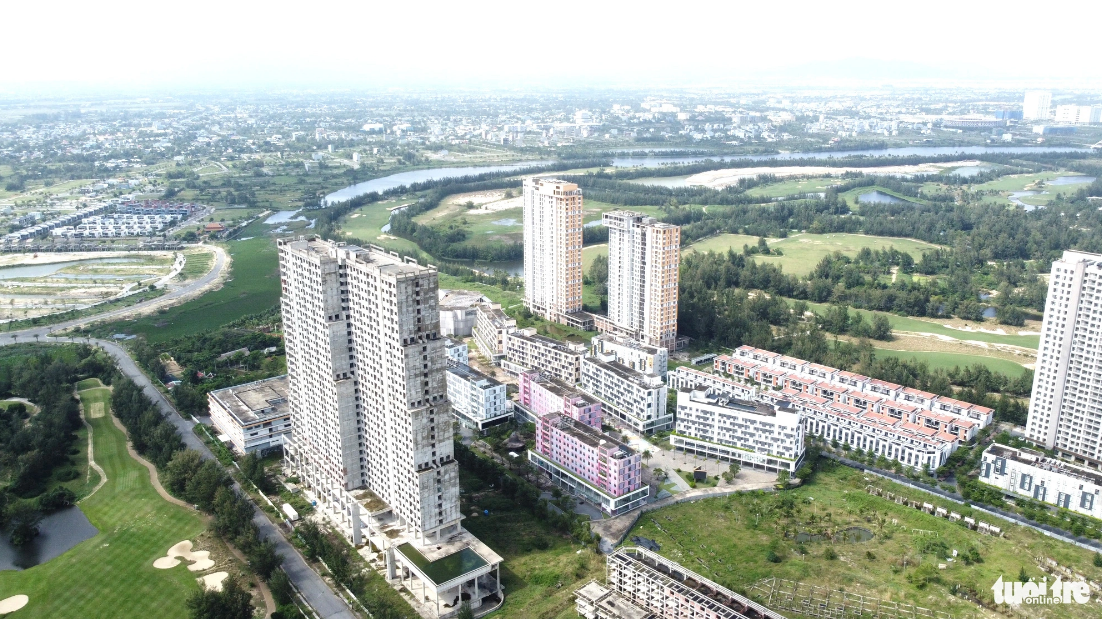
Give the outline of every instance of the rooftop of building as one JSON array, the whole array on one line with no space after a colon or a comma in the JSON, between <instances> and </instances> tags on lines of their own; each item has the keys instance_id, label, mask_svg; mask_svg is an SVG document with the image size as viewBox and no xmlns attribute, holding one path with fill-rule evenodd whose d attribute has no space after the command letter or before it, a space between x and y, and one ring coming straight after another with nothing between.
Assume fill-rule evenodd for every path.
<instances>
[{"instance_id":1,"label":"rooftop of building","mask_svg":"<svg viewBox=\"0 0 1102 619\"><path fill-rule=\"evenodd\" d=\"M505 313L498 304L486 303L480 303L477 306L479 312L487 316L490 321L497 327L502 327L511 322L514 327L517 322Z\"/></svg>"},{"instance_id":2,"label":"rooftop of building","mask_svg":"<svg viewBox=\"0 0 1102 619\"><path fill-rule=\"evenodd\" d=\"M698 387L681 388L679 392L688 394L691 401L732 410L740 413L751 414L769 417L776 417L776 408L768 404L741 399L713 393L710 389Z\"/></svg>"},{"instance_id":3,"label":"rooftop of building","mask_svg":"<svg viewBox=\"0 0 1102 619\"><path fill-rule=\"evenodd\" d=\"M240 425L249 425L280 417L290 415L290 405L288 400L289 388L289 379L287 375L276 377L252 382L210 392L208 396L233 416Z\"/></svg>"},{"instance_id":4,"label":"rooftop of building","mask_svg":"<svg viewBox=\"0 0 1102 619\"><path fill-rule=\"evenodd\" d=\"M586 402L594 404L596 403L589 395L578 389L565 383L559 379L548 376L541 375L541 379L537 383L544 389L559 397L566 398L572 398L576 397L581 398Z\"/></svg>"},{"instance_id":5,"label":"rooftop of building","mask_svg":"<svg viewBox=\"0 0 1102 619\"><path fill-rule=\"evenodd\" d=\"M487 297L475 291L459 289L438 289L438 301L441 309L455 309L470 308L489 301Z\"/></svg>"},{"instance_id":6,"label":"rooftop of building","mask_svg":"<svg viewBox=\"0 0 1102 619\"><path fill-rule=\"evenodd\" d=\"M584 344L565 342L541 335L537 333L534 328L527 328L512 332L509 338L521 338L538 344L544 347L551 348L570 354L581 355L585 354L585 348Z\"/></svg>"},{"instance_id":7,"label":"rooftop of building","mask_svg":"<svg viewBox=\"0 0 1102 619\"><path fill-rule=\"evenodd\" d=\"M634 604L617 593L606 588L595 581L591 581L575 592L576 596L587 601L601 609L600 617L608 617L612 619L653 619L654 614Z\"/></svg>"},{"instance_id":8,"label":"rooftop of building","mask_svg":"<svg viewBox=\"0 0 1102 619\"><path fill-rule=\"evenodd\" d=\"M632 349L641 351L651 355L657 355L660 351L659 347L652 346L636 340L610 333L602 333L592 338L591 341L602 341Z\"/></svg>"},{"instance_id":9,"label":"rooftop of building","mask_svg":"<svg viewBox=\"0 0 1102 619\"><path fill-rule=\"evenodd\" d=\"M634 450L625 443L586 424L577 421L560 413L552 413L542 418L541 422L545 421L566 434L591 447L619 448L613 456L619 458L625 458L635 454Z\"/></svg>"},{"instance_id":10,"label":"rooftop of building","mask_svg":"<svg viewBox=\"0 0 1102 619\"><path fill-rule=\"evenodd\" d=\"M1102 474L1048 456L1043 452L1027 448L1016 448L994 443L986 451L995 456L1028 464L1055 473L1067 475L1102 487Z\"/></svg>"},{"instance_id":11,"label":"rooftop of building","mask_svg":"<svg viewBox=\"0 0 1102 619\"><path fill-rule=\"evenodd\" d=\"M366 248L341 242L328 241L316 236L301 236L294 240L281 239L277 243L282 247L323 258L337 259L342 258L348 261L377 266L381 271L397 275L414 275L436 270L434 266L421 266L413 257L403 258L395 252L390 252L378 246L368 245Z\"/></svg>"},{"instance_id":12,"label":"rooftop of building","mask_svg":"<svg viewBox=\"0 0 1102 619\"><path fill-rule=\"evenodd\" d=\"M489 389L502 386L501 382L478 371L465 364L459 363L453 363L446 368L448 372L473 382L480 383L480 388L485 389Z\"/></svg>"},{"instance_id":13,"label":"rooftop of building","mask_svg":"<svg viewBox=\"0 0 1102 619\"><path fill-rule=\"evenodd\" d=\"M661 378L657 375L652 373L646 373L635 370L616 361L604 361L595 357L586 357L582 363L590 363L602 368L614 374L621 379L646 388L653 388L659 386L662 382Z\"/></svg>"}]
</instances>

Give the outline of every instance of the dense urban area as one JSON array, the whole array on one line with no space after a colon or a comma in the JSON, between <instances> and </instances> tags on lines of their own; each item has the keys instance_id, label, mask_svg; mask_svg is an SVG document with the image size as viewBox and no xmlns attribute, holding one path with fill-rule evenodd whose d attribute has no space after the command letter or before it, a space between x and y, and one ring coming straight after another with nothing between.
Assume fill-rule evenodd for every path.
<instances>
[{"instance_id":1,"label":"dense urban area","mask_svg":"<svg viewBox=\"0 0 1102 619\"><path fill-rule=\"evenodd\" d=\"M1102 272L1102 90L954 87L573 89L551 92L320 91L152 96L0 96L0 615L19 617L340 618L838 618L926 619L1098 617L1102 596L1102 400L1099 390Z\"/></svg>"}]
</instances>

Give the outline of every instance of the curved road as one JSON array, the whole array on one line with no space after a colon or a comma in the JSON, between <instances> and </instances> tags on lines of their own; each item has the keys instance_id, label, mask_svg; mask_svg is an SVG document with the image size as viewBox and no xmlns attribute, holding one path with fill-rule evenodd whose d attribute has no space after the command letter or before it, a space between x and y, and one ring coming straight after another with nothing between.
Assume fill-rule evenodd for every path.
<instances>
[{"instance_id":1,"label":"curved road","mask_svg":"<svg viewBox=\"0 0 1102 619\"><path fill-rule=\"evenodd\" d=\"M77 327L94 322L119 317L168 304L175 300L194 294L217 280L225 269L228 261L228 257L225 249L212 245L215 255L215 262L212 269L205 276L156 298L133 305L83 317L47 326L35 327L14 331L0 333L0 339L6 339L27 341L32 338L45 336L54 331Z\"/></svg>"}]
</instances>

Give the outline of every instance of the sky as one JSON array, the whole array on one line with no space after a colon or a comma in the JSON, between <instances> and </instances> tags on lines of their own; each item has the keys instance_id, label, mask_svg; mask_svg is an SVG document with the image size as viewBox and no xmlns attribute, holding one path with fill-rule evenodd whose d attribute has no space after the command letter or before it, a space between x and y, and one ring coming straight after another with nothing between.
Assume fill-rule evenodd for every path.
<instances>
[{"instance_id":1,"label":"sky","mask_svg":"<svg viewBox=\"0 0 1102 619\"><path fill-rule=\"evenodd\" d=\"M765 82L813 86L841 78L878 81L935 80L1005 80L1037 85L1073 80L1087 87L1102 87L1102 51L1096 43L1102 8L1097 0L1035 3L926 0L922 3L847 1L709 1L645 2L555 0L546 2L323 0L253 2L197 0L178 2L61 0L53 2L12 2L3 11L1 88L9 92L45 86L159 88L164 87L325 88L380 89L399 87L557 89L572 86L725 86Z\"/></svg>"}]
</instances>

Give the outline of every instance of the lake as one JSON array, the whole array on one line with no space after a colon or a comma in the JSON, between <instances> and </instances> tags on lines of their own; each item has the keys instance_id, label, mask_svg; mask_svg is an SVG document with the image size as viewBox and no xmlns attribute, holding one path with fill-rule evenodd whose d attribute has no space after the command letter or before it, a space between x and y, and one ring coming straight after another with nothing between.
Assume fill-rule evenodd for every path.
<instances>
[{"instance_id":1,"label":"lake","mask_svg":"<svg viewBox=\"0 0 1102 619\"><path fill-rule=\"evenodd\" d=\"M49 263L45 264L7 267L0 268L0 280L22 278L36 278L50 276L65 268L76 265L116 263L127 263L138 262L138 258L100 258L85 260ZM102 275L60 274L55 277L75 279L107 279L124 277L115 275Z\"/></svg>"},{"instance_id":2,"label":"lake","mask_svg":"<svg viewBox=\"0 0 1102 619\"><path fill-rule=\"evenodd\" d=\"M973 155L1028 152L1084 152L1090 149L1054 147L993 147L983 146L961 147L942 147L915 146L874 150L864 150L784 153L769 155L684 156L649 156L645 157L631 156L613 158L614 167L656 167L662 165L690 163L708 160L723 161L733 161L742 160L749 161L788 160L805 158L814 159L842 158L852 156L908 156Z\"/></svg>"},{"instance_id":3,"label":"lake","mask_svg":"<svg viewBox=\"0 0 1102 619\"><path fill-rule=\"evenodd\" d=\"M961 166L945 173L965 177L971 177L983 172L989 171L994 169L988 166Z\"/></svg>"},{"instance_id":4,"label":"lake","mask_svg":"<svg viewBox=\"0 0 1102 619\"><path fill-rule=\"evenodd\" d=\"M521 168L550 163L550 161L529 161L519 163L479 166L457 167L449 167L419 170L398 173L359 183L334 192L325 196L322 201L322 205L326 206L372 192L377 192L381 193L387 190L424 181L445 179L485 173L515 170Z\"/></svg>"},{"instance_id":5,"label":"lake","mask_svg":"<svg viewBox=\"0 0 1102 619\"><path fill-rule=\"evenodd\" d=\"M899 204L914 204L914 203L880 191L875 191L857 195L857 203L876 203Z\"/></svg>"},{"instance_id":6,"label":"lake","mask_svg":"<svg viewBox=\"0 0 1102 619\"><path fill-rule=\"evenodd\" d=\"M23 570L48 561L62 554L80 543L97 535L98 531L79 508L74 506L51 513L45 517L40 525L40 534L33 541L21 548L14 548L9 541L10 531L5 530L0 535L0 570Z\"/></svg>"},{"instance_id":7,"label":"lake","mask_svg":"<svg viewBox=\"0 0 1102 619\"><path fill-rule=\"evenodd\" d=\"M1088 184L1093 183L1096 179L1096 177L1084 176L1060 176L1045 182L1046 185L1053 185L1060 186L1067 185Z\"/></svg>"}]
</instances>

